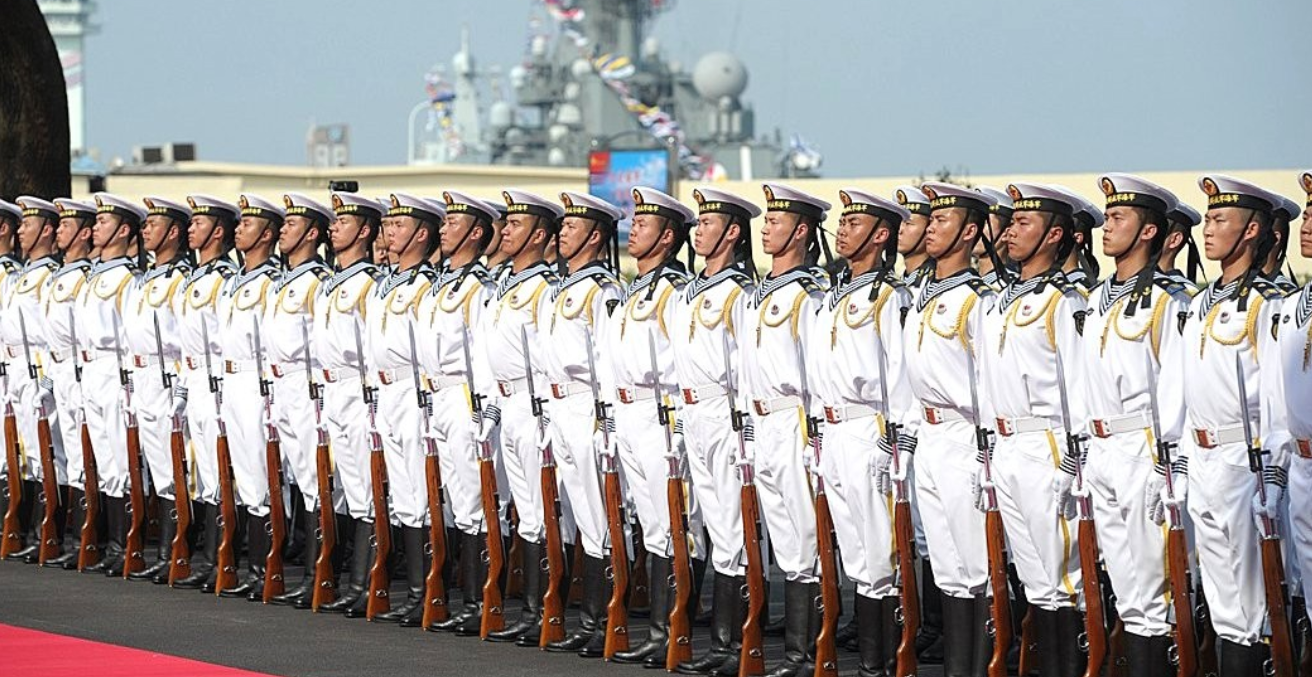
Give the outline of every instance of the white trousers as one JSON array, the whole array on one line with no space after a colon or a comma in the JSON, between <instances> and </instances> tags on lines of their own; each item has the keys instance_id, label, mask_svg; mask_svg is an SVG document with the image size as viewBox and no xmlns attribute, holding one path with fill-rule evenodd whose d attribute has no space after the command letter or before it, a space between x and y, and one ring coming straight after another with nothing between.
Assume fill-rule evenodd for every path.
<instances>
[{"instance_id":1,"label":"white trousers","mask_svg":"<svg viewBox=\"0 0 1312 677\"><path fill-rule=\"evenodd\" d=\"M949 421L938 424L923 424L920 429L915 457L913 462L914 500L919 509L936 584L944 594L958 598L990 595L987 559L987 544L984 516L975 506L970 485L978 470L973 426L965 421Z\"/></svg>"},{"instance_id":2,"label":"white trousers","mask_svg":"<svg viewBox=\"0 0 1312 677\"><path fill-rule=\"evenodd\" d=\"M745 576L746 563L741 505L742 485L737 466L739 453L737 434L732 430L727 398L719 395L682 408L684 437L687 448L689 473L700 511L712 544L712 566L717 573L728 576Z\"/></svg>"},{"instance_id":3,"label":"white trousers","mask_svg":"<svg viewBox=\"0 0 1312 677\"><path fill-rule=\"evenodd\" d=\"M214 393L209 390L208 375L204 369L191 369L184 367L181 377L183 384L188 389L188 400L186 410L186 422L188 433L188 449L193 471L189 478L194 499L213 506L219 503L219 478L217 457L218 420L215 405Z\"/></svg>"},{"instance_id":4,"label":"white trousers","mask_svg":"<svg viewBox=\"0 0 1312 677\"><path fill-rule=\"evenodd\" d=\"M318 510L317 434L314 405L310 398L304 370L294 368L273 380L274 417L280 437L285 475L294 482L301 492L307 511Z\"/></svg>"},{"instance_id":5,"label":"white trousers","mask_svg":"<svg viewBox=\"0 0 1312 677\"><path fill-rule=\"evenodd\" d=\"M119 499L126 495L128 487L128 472L126 446L126 434L122 392L116 361L110 356L93 360L84 366L83 377L85 411L89 433L93 446L101 494Z\"/></svg>"},{"instance_id":6,"label":"white trousers","mask_svg":"<svg viewBox=\"0 0 1312 677\"><path fill-rule=\"evenodd\" d=\"M172 393L163 387L158 367L151 369L138 369L133 376L134 393L132 397L133 407L137 414L140 443L152 485L157 495L166 500L173 500L175 495L171 445L172 419Z\"/></svg>"},{"instance_id":7,"label":"white trousers","mask_svg":"<svg viewBox=\"0 0 1312 677\"><path fill-rule=\"evenodd\" d=\"M671 536L671 518L668 496L670 476L664 432L656 415L655 405L651 400L616 405L615 417L618 436L617 444L620 461L627 484L642 530L644 547L648 552L661 557L670 557L672 553ZM683 476L687 518L687 539L691 555L699 560L707 557L704 540L701 513L695 492L688 486L686 470Z\"/></svg>"},{"instance_id":8,"label":"white trousers","mask_svg":"<svg viewBox=\"0 0 1312 677\"><path fill-rule=\"evenodd\" d=\"M62 459L57 456L57 466L62 465L63 478L61 482L83 490L85 483L85 465L81 440L80 409L82 402L81 389L76 380L71 359L60 363L50 363L49 374L54 383L55 409L59 423L57 432L52 426L52 435L58 435L62 449Z\"/></svg>"},{"instance_id":9,"label":"white trousers","mask_svg":"<svg viewBox=\"0 0 1312 677\"><path fill-rule=\"evenodd\" d=\"M541 457L535 442L537 422L531 411L527 392L518 392L501 400L502 417L500 427L500 442L507 479L518 516L518 534L528 542L541 543L544 538L544 517L541 486Z\"/></svg>"},{"instance_id":10,"label":"white trousers","mask_svg":"<svg viewBox=\"0 0 1312 677\"><path fill-rule=\"evenodd\" d=\"M552 400L548 405L551 417L550 431L557 468L558 479L567 498L572 521L576 528L576 542L581 543L587 555L597 558L606 557L609 532L603 486L593 445L593 432L596 427L591 393L579 393L561 400Z\"/></svg>"},{"instance_id":11,"label":"white trousers","mask_svg":"<svg viewBox=\"0 0 1312 677\"><path fill-rule=\"evenodd\" d=\"M223 395L223 416L228 436L230 456L232 461L235 492L239 504L246 506L251 515L262 517L270 514L267 454L267 434L263 399L260 395L257 374L251 371L225 375L222 383Z\"/></svg>"},{"instance_id":12,"label":"white trousers","mask_svg":"<svg viewBox=\"0 0 1312 677\"><path fill-rule=\"evenodd\" d=\"M1224 446L1211 449L1198 449L1190 460L1189 483L1187 505L1194 524L1196 546L1203 586L1209 604L1213 626L1218 637L1239 644L1250 645L1260 640L1267 611L1264 593L1259 537L1252 513L1251 501L1257 490L1255 477L1248 467L1228 464L1223 459L1228 455L1242 458Z\"/></svg>"},{"instance_id":13,"label":"white trousers","mask_svg":"<svg viewBox=\"0 0 1312 677\"><path fill-rule=\"evenodd\" d=\"M1289 529L1282 534L1287 538L1286 551L1286 562L1296 564L1300 572L1312 572L1312 459L1305 459L1296 454L1291 458L1289 476L1289 498L1288 507ZM1302 585L1297 589L1291 586L1291 594L1296 595L1300 592L1306 599L1310 591L1309 585L1311 576L1304 575L1300 578Z\"/></svg>"},{"instance_id":14,"label":"white trousers","mask_svg":"<svg viewBox=\"0 0 1312 677\"><path fill-rule=\"evenodd\" d=\"M424 444L421 433L421 424L414 384L409 378L380 387L378 393L377 425L381 434L388 473L389 501L392 523L405 527L420 528L429 522Z\"/></svg>"},{"instance_id":15,"label":"white trousers","mask_svg":"<svg viewBox=\"0 0 1312 677\"><path fill-rule=\"evenodd\" d=\"M787 410L756 418L755 432L757 448L755 481L762 514L765 522L776 564L784 573L787 581L810 583L818 581L818 557L815 513L808 472L803 463L803 437L799 410Z\"/></svg>"},{"instance_id":16,"label":"white trousers","mask_svg":"<svg viewBox=\"0 0 1312 677\"><path fill-rule=\"evenodd\" d=\"M856 594L870 598L883 598L895 593L894 566L895 562L892 505L893 496L878 493L874 481L873 460L876 456L880 429L879 420L872 416L825 426L821 467L844 571L856 584Z\"/></svg>"},{"instance_id":17,"label":"white trousers","mask_svg":"<svg viewBox=\"0 0 1312 677\"><path fill-rule=\"evenodd\" d=\"M333 460L335 509L340 514L347 514L356 520L373 519L373 491L369 457L370 451L368 415L368 407L365 403L358 373L350 372L342 376L341 380L324 385L324 417L328 432ZM335 499L340 494L342 499Z\"/></svg>"},{"instance_id":18,"label":"white trousers","mask_svg":"<svg viewBox=\"0 0 1312 677\"><path fill-rule=\"evenodd\" d=\"M1165 565L1167 527L1150 521L1144 496L1145 486L1155 474L1150 435L1145 431L1135 431L1091 440L1084 476L1093 504L1099 549L1115 592L1117 612L1127 631L1140 636L1166 636L1173 630L1167 618L1170 604Z\"/></svg>"},{"instance_id":19,"label":"white trousers","mask_svg":"<svg viewBox=\"0 0 1312 677\"><path fill-rule=\"evenodd\" d=\"M1037 431L998 438L996 445L993 466L996 491L1011 554L1029 603L1049 611L1076 605L1082 586L1075 522L1066 520L1058 514L1056 500L1051 490L1064 450L1060 449L1057 440L1058 431Z\"/></svg>"},{"instance_id":20,"label":"white trousers","mask_svg":"<svg viewBox=\"0 0 1312 677\"><path fill-rule=\"evenodd\" d=\"M469 400L464 386L446 387L433 394L430 426L438 448L443 488L452 521L447 523L468 534L478 534L485 530L481 498L481 481L475 437L477 432L472 421Z\"/></svg>"}]
</instances>

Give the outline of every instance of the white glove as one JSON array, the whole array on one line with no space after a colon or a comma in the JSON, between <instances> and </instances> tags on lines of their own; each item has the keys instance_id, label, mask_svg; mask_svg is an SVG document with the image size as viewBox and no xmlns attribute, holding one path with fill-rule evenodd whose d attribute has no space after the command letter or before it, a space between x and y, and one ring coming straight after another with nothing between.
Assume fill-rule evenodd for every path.
<instances>
[{"instance_id":1,"label":"white glove","mask_svg":"<svg viewBox=\"0 0 1312 677\"><path fill-rule=\"evenodd\" d=\"M685 434L680 430L673 433L671 443L671 450L667 457L667 461L677 461L681 474L686 466L687 448Z\"/></svg>"},{"instance_id":2,"label":"white glove","mask_svg":"<svg viewBox=\"0 0 1312 677\"><path fill-rule=\"evenodd\" d=\"M748 417L744 422L742 451L741 455L737 454L727 455L735 469L741 481L742 476L742 468L745 466L754 467L756 455L756 444L754 436L754 426Z\"/></svg>"},{"instance_id":3,"label":"white glove","mask_svg":"<svg viewBox=\"0 0 1312 677\"><path fill-rule=\"evenodd\" d=\"M1073 488L1074 476L1063 471L1059 471L1054 477L1051 489L1055 501L1057 515L1068 520L1075 518L1075 497L1072 490Z\"/></svg>"},{"instance_id":4,"label":"white glove","mask_svg":"<svg viewBox=\"0 0 1312 677\"><path fill-rule=\"evenodd\" d=\"M501 412L498 406L494 405L488 405L484 407L482 415L478 423L479 429L476 438L477 442L481 445L491 441L499 427L501 416Z\"/></svg>"},{"instance_id":5,"label":"white glove","mask_svg":"<svg viewBox=\"0 0 1312 677\"><path fill-rule=\"evenodd\" d=\"M890 468L890 480L895 483L904 482L908 479L917 442L917 437L903 433L899 433L898 443L899 461L896 468Z\"/></svg>"},{"instance_id":6,"label":"white glove","mask_svg":"<svg viewBox=\"0 0 1312 677\"><path fill-rule=\"evenodd\" d=\"M1165 478L1160 469L1151 475L1145 483L1144 494L1144 501L1148 517L1153 523L1159 526L1165 522L1166 512Z\"/></svg>"},{"instance_id":7,"label":"white glove","mask_svg":"<svg viewBox=\"0 0 1312 677\"><path fill-rule=\"evenodd\" d=\"M611 468L617 468L619 464L618 457L618 444L616 436L612 431L610 435L609 444L607 444L606 435L600 430L596 430L593 436L593 447L599 468L603 470L607 470Z\"/></svg>"},{"instance_id":8,"label":"white glove","mask_svg":"<svg viewBox=\"0 0 1312 677\"><path fill-rule=\"evenodd\" d=\"M55 406L54 383L49 377L42 375L37 382L38 388L35 403L37 410L41 411L43 407L47 415L54 411Z\"/></svg>"},{"instance_id":9,"label":"white glove","mask_svg":"<svg viewBox=\"0 0 1312 677\"><path fill-rule=\"evenodd\" d=\"M1263 482L1265 486L1266 502L1262 502L1260 493L1255 492L1252 499L1254 518L1259 530L1259 534L1264 538L1273 534L1267 533L1264 521L1270 521L1273 529L1278 528L1279 520L1279 507L1287 481L1287 473L1284 468L1276 466L1269 466L1264 469L1263 476Z\"/></svg>"},{"instance_id":10,"label":"white glove","mask_svg":"<svg viewBox=\"0 0 1312 677\"><path fill-rule=\"evenodd\" d=\"M176 386L173 391L171 415L180 419L184 418L188 400L188 390L184 387L180 386Z\"/></svg>"},{"instance_id":11,"label":"white glove","mask_svg":"<svg viewBox=\"0 0 1312 677\"><path fill-rule=\"evenodd\" d=\"M982 512L987 512L990 507L990 497L995 487L994 483L990 480L986 478L983 466L981 465L971 479L971 489L975 507Z\"/></svg>"},{"instance_id":12,"label":"white glove","mask_svg":"<svg viewBox=\"0 0 1312 677\"><path fill-rule=\"evenodd\" d=\"M882 495L889 495L892 491L892 480L890 476L890 471L892 460L892 446L887 436L881 436L877 442L877 451L873 458L872 467L877 492Z\"/></svg>"}]
</instances>

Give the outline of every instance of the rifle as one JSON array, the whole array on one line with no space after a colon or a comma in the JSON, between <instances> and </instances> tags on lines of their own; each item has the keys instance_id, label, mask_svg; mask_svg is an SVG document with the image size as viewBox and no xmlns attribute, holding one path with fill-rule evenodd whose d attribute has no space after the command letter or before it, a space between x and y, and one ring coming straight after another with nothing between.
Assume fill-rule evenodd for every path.
<instances>
[{"instance_id":1,"label":"rifle","mask_svg":"<svg viewBox=\"0 0 1312 677\"><path fill-rule=\"evenodd\" d=\"M838 579L834 528L823 476L817 472L814 481L815 490L814 509L816 517L817 549L821 573L820 578L820 628L815 640L815 677L835 677L837 673L837 650L836 639L838 618L841 612L841 602ZM822 451L817 428L819 423L811 414L811 399L805 357L799 340L795 345L799 374L799 387L803 408L804 430L812 447L814 462L818 468ZM912 615L917 621L919 616L914 611ZM899 648L899 662L902 656ZM914 653L914 634L912 644Z\"/></svg>"},{"instance_id":2,"label":"rifle","mask_svg":"<svg viewBox=\"0 0 1312 677\"><path fill-rule=\"evenodd\" d=\"M487 534L486 539L488 570L482 592L483 606L480 629L480 638L485 640L491 632L504 630L504 607L500 581L506 557L502 540L499 510L499 498L492 445L486 441L480 445L479 464L482 504ZM465 365L466 384L469 392L471 411L475 420L481 420L484 396L476 391L468 328L464 327L462 347Z\"/></svg>"},{"instance_id":3,"label":"rifle","mask_svg":"<svg viewBox=\"0 0 1312 677\"><path fill-rule=\"evenodd\" d=\"M543 599L543 617L539 646L544 649L548 644L564 639L564 602L560 592L564 574L564 554L559 522L560 516L560 506L553 449L549 443L543 453L541 472L541 487L545 521L546 560L548 583ZM542 406L545 400L537 397L534 382L530 348L526 328L521 326L521 341L524 358L525 379L532 413L537 422L539 434L546 435L546 425Z\"/></svg>"},{"instance_id":4,"label":"rifle","mask_svg":"<svg viewBox=\"0 0 1312 677\"><path fill-rule=\"evenodd\" d=\"M505 598L523 597L524 570L525 566L523 549L524 539L517 534L517 529L519 522L517 507L512 498L507 508L507 523L510 535L510 543L506 556L506 562L507 566L505 588Z\"/></svg>"},{"instance_id":5,"label":"rifle","mask_svg":"<svg viewBox=\"0 0 1312 677\"><path fill-rule=\"evenodd\" d=\"M1054 354L1062 423L1066 432L1067 454L1074 458L1075 466L1074 482L1078 493L1078 535L1082 583L1086 607L1084 640L1087 647L1087 660L1085 677L1097 677L1107 657L1107 628L1103 602L1102 587L1098 567L1100 557L1091 500L1084 486L1083 470L1084 458L1084 437L1074 431L1062 356L1057 349Z\"/></svg>"},{"instance_id":6,"label":"rifle","mask_svg":"<svg viewBox=\"0 0 1312 677\"><path fill-rule=\"evenodd\" d=\"M991 446L991 432L980 424L980 407L976 374L972 350L966 349L968 379L972 409L975 416L975 437L977 449L983 460L984 480L990 485L986 492L985 527L990 584L992 595L989 628L994 640L992 653L987 669L988 677L1007 677L1007 656L1013 637L1012 616L1008 586L1007 557L1005 549L1006 537L995 491L992 487ZM1021 661L1026 662L1026 642L1023 636L1021 648ZM1018 674L1027 675L1028 671L1023 667ZM1027 615L1025 622L1031 621Z\"/></svg>"},{"instance_id":7,"label":"rifle","mask_svg":"<svg viewBox=\"0 0 1312 677\"><path fill-rule=\"evenodd\" d=\"M81 527L77 568L79 572L99 561L98 548L99 536L97 526L100 509L100 497L97 467L88 427L86 422L85 409L81 402L82 368L80 364L80 350L77 334L77 326L71 305L68 310L73 349L74 378L79 392L79 418L81 445L84 463L84 522Z\"/></svg>"},{"instance_id":8,"label":"rifle","mask_svg":"<svg viewBox=\"0 0 1312 677\"><path fill-rule=\"evenodd\" d=\"M902 636L896 654L896 677L914 677L917 671L916 639L920 628L919 594L914 566L915 545L909 491L904 478L896 481L896 496L894 509L895 539L900 579L900 600L902 624ZM900 426L889 419L888 371L886 350L881 336L875 332L879 361L881 400L879 413L884 423L885 433L892 450L892 469L894 476L899 476L902 461L900 453L899 432Z\"/></svg>"},{"instance_id":9,"label":"rifle","mask_svg":"<svg viewBox=\"0 0 1312 677\"><path fill-rule=\"evenodd\" d=\"M40 525L38 557L40 564L59 556L61 536L58 532L57 514L60 501L49 420L43 399L40 395L39 376L38 368L32 361L30 345L25 322L25 313L18 307L19 322L29 377L37 386L38 400L37 440L42 472L42 488L43 518Z\"/></svg>"},{"instance_id":10,"label":"rifle","mask_svg":"<svg viewBox=\"0 0 1312 677\"><path fill-rule=\"evenodd\" d=\"M1281 550L1281 539L1276 522L1264 514L1262 521L1261 556L1269 625L1271 629L1270 644L1270 655L1265 673L1275 677L1294 677L1294 662L1288 610L1286 606L1286 585ZM1236 363L1239 401L1243 414L1243 426L1250 468L1257 478L1257 494L1262 503L1266 504L1267 494L1263 476L1263 450L1255 445L1253 425L1247 404L1248 400L1244 369L1241 356L1236 354Z\"/></svg>"},{"instance_id":11,"label":"rifle","mask_svg":"<svg viewBox=\"0 0 1312 677\"><path fill-rule=\"evenodd\" d=\"M22 470L16 416L12 402L9 399L8 362L0 363L0 373L4 378L4 394L5 398L4 423L7 463L7 484L8 502L4 518L2 540L0 540L0 558L5 558L21 549L22 541L22 529L19 515L22 501Z\"/></svg>"},{"instance_id":12,"label":"rifle","mask_svg":"<svg viewBox=\"0 0 1312 677\"><path fill-rule=\"evenodd\" d=\"M607 661L616 653L629 650L628 621L628 611L625 598L628 591L629 575L629 566L624 529L623 501L617 466L613 457L603 455L601 467L611 553L610 572L613 584L611 597L607 606L606 632L603 656ZM609 405L602 400L593 350L594 346L590 329L585 328L584 332L591 390L594 402L594 418L603 438L603 444L609 451L611 422L608 412Z\"/></svg>"},{"instance_id":13,"label":"rifle","mask_svg":"<svg viewBox=\"0 0 1312 677\"><path fill-rule=\"evenodd\" d=\"M746 415L736 408L737 396L729 343L729 335L726 330L722 335L722 350L731 427L736 434L739 450L738 465L741 476L740 502L744 537L744 553L747 561L744 590L740 592L748 602L747 613L743 625L738 677L759 677L765 673L762 618L766 608L765 573L761 544L761 527L759 502L754 483L754 468L747 456Z\"/></svg>"},{"instance_id":14,"label":"rifle","mask_svg":"<svg viewBox=\"0 0 1312 677\"><path fill-rule=\"evenodd\" d=\"M237 513L232 461L222 409L221 377L215 377L213 370L207 322L202 320L201 325L204 344L204 357L208 387L214 398L217 431L216 444L216 461L218 468L220 497L218 523L221 534L216 550L215 570L216 574L215 594L237 586L237 562L234 542L237 528Z\"/></svg>"},{"instance_id":15,"label":"rifle","mask_svg":"<svg viewBox=\"0 0 1312 677\"><path fill-rule=\"evenodd\" d=\"M391 548L391 529L388 505L388 479L386 462L381 437L376 426L377 398L376 388L369 386L366 377L362 344L358 322L353 324L356 353L359 360L357 365L364 401L368 409L369 427L371 480L373 493L375 557L370 569L369 592L366 608L366 620L372 620L377 614L390 612L390 574L387 563Z\"/></svg>"},{"instance_id":16,"label":"rifle","mask_svg":"<svg viewBox=\"0 0 1312 677\"><path fill-rule=\"evenodd\" d=\"M676 458L673 446L670 414L675 409L664 402L654 333L649 333L649 353L657 418L663 432L668 463L667 502L671 530L672 584L673 589L669 613L669 639L666 660L666 670L674 673L679 663L692 660L690 607L693 587L684 483L682 473L682 458Z\"/></svg>"},{"instance_id":17,"label":"rifle","mask_svg":"<svg viewBox=\"0 0 1312 677\"><path fill-rule=\"evenodd\" d=\"M314 406L317 439L316 454L317 496L319 507L319 521L317 538L321 541L318 556L314 564L314 581L311 602L312 611L317 612L320 606L335 601L337 597L337 588L332 561L336 543L336 519L333 507L333 483L334 479L329 436L323 421L323 386L314 382L310 361L310 346L308 324L302 317L301 327L305 358L304 366L309 396Z\"/></svg>"},{"instance_id":18,"label":"rifle","mask_svg":"<svg viewBox=\"0 0 1312 677\"><path fill-rule=\"evenodd\" d=\"M1198 665L1197 649L1190 597L1191 585L1189 579L1188 552L1182 516L1179 509L1173 505L1168 508L1170 523L1167 538L1167 559L1168 581L1171 592L1173 610L1175 614L1175 644L1171 651L1172 662L1178 666L1177 677L1195 677ZM1160 464L1164 471L1166 497L1173 500L1175 495L1172 473L1172 454L1176 444L1163 440L1157 394L1157 375L1152 356L1145 352L1145 366L1149 381L1148 390L1153 434Z\"/></svg>"},{"instance_id":19,"label":"rifle","mask_svg":"<svg viewBox=\"0 0 1312 677\"><path fill-rule=\"evenodd\" d=\"M145 569L143 551L146 492L142 470L143 465L137 418L131 403L131 396L134 389L130 371L124 367L120 342L121 320L117 311L113 314L114 348L124 399L123 408L127 419L126 443L129 477L129 526L125 541L125 551L123 574L124 579Z\"/></svg>"},{"instance_id":20,"label":"rifle","mask_svg":"<svg viewBox=\"0 0 1312 677\"><path fill-rule=\"evenodd\" d=\"M412 375L415 385L419 414L423 422L423 434L428 505L430 517L430 567L425 579L425 592L422 625L426 630L436 623L448 620L447 596L442 574L446 556L446 530L442 505L442 487L440 466L437 447L430 428L431 405L430 394L423 386L419 374L413 321L408 324L408 335ZM440 365L440 336L436 347Z\"/></svg>"},{"instance_id":21,"label":"rifle","mask_svg":"<svg viewBox=\"0 0 1312 677\"><path fill-rule=\"evenodd\" d=\"M181 413L175 413L172 418L170 445L174 491L174 519L176 523L175 535L170 545L171 556L168 577L170 588L177 580L191 576L191 550L187 535L191 527L192 518L183 427L183 417ZM156 310L153 314L155 338L161 381L164 389L170 393L170 406L174 395L174 376L166 371L158 313Z\"/></svg>"},{"instance_id":22,"label":"rifle","mask_svg":"<svg viewBox=\"0 0 1312 677\"><path fill-rule=\"evenodd\" d=\"M272 407L273 397L271 383L265 376L259 317L253 317L254 355L260 394L264 403L266 421L266 462L268 479L270 512L267 530L270 539L265 564L265 576L262 594L262 603L269 604L273 597L285 594L284 565L282 551L286 537L286 521L282 487L282 467L280 438L273 416Z\"/></svg>"}]
</instances>

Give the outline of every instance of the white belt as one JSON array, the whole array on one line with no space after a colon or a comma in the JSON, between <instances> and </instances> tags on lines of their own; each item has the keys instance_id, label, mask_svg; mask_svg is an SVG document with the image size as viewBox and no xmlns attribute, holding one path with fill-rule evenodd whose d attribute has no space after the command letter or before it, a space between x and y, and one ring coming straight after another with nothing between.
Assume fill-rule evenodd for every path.
<instances>
[{"instance_id":1,"label":"white belt","mask_svg":"<svg viewBox=\"0 0 1312 677\"><path fill-rule=\"evenodd\" d=\"M640 386L633 386L625 388L616 388L617 398L621 403L628 404L632 404L638 402L651 400L655 398L655 390L651 388Z\"/></svg>"},{"instance_id":2,"label":"white belt","mask_svg":"<svg viewBox=\"0 0 1312 677\"><path fill-rule=\"evenodd\" d=\"M685 404L696 404L703 400L715 397L724 396L726 392L725 388L718 383L714 383L680 389Z\"/></svg>"},{"instance_id":3,"label":"white belt","mask_svg":"<svg viewBox=\"0 0 1312 677\"><path fill-rule=\"evenodd\" d=\"M52 360L57 363L61 363L76 355L78 351L72 350L59 350L51 349L49 352Z\"/></svg>"},{"instance_id":4,"label":"white belt","mask_svg":"<svg viewBox=\"0 0 1312 677\"><path fill-rule=\"evenodd\" d=\"M1108 418L1094 419L1089 423L1090 433L1099 438L1108 438L1118 434L1142 431L1152 426L1144 412L1135 413Z\"/></svg>"},{"instance_id":5,"label":"white belt","mask_svg":"<svg viewBox=\"0 0 1312 677\"><path fill-rule=\"evenodd\" d=\"M925 422L934 425L938 425L952 421L963 421L967 419L963 414L956 410L929 406L922 406L922 417Z\"/></svg>"},{"instance_id":6,"label":"white belt","mask_svg":"<svg viewBox=\"0 0 1312 677\"><path fill-rule=\"evenodd\" d=\"M96 348L82 350L83 361L87 363L104 359L117 359L117 353L111 348L108 349L96 347Z\"/></svg>"},{"instance_id":7,"label":"white belt","mask_svg":"<svg viewBox=\"0 0 1312 677\"><path fill-rule=\"evenodd\" d=\"M277 378L281 378L285 376L295 369L305 370L305 363L303 360L294 360L296 361L281 363L271 363L270 366L271 373Z\"/></svg>"},{"instance_id":8,"label":"white belt","mask_svg":"<svg viewBox=\"0 0 1312 677\"><path fill-rule=\"evenodd\" d=\"M232 374L254 371L258 368L255 360L223 360L223 369L225 373Z\"/></svg>"},{"instance_id":9,"label":"white belt","mask_svg":"<svg viewBox=\"0 0 1312 677\"><path fill-rule=\"evenodd\" d=\"M527 379L523 378L508 380L497 380L498 391L505 397L509 397L527 388Z\"/></svg>"},{"instance_id":10,"label":"white belt","mask_svg":"<svg viewBox=\"0 0 1312 677\"><path fill-rule=\"evenodd\" d=\"M457 386L464 385L466 379L461 376L456 376L443 375L435 377L427 376L427 387L430 392L439 392Z\"/></svg>"},{"instance_id":11,"label":"white belt","mask_svg":"<svg viewBox=\"0 0 1312 677\"><path fill-rule=\"evenodd\" d=\"M1222 445L1234 443L1245 443L1246 439L1242 424L1219 429L1197 429L1193 431L1195 440L1199 447L1206 449L1211 449Z\"/></svg>"},{"instance_id":12,"label":"white belt","mask_svg":"<svg viewBox=\"0 0 1312 677\"><path fill-rule=\"evenodd\" d=\"M1030 416L1013 418L997 417L996 422L999 434L1006 437L1027 433L1048 431L1054 428L1052 421L1043 417Z\"/></svg>"},{"instance_id":13,"label":"white belt","mask_svg":"<svg viewBox=\"0 0 1312 677\"><path fill-rule=\"evenodd\" d=\"M350 378L359 376L359 370L354 368L335 368L331 369L322 369L321 371L323 378L326 383L335 383Z\"/></svg>"},{"instance_id":14,"label":"white belt","mask_svg":"<svg viewBox=\"0 0 1312 677\"><path fill-rule=\"evenodd\" d=\"M155 366L159 364L159 360L157 356L153 355L136 355L134 354L131 359L131 364L137 368L146 368Z\"/></svg>"},{"instance_id":15,"label":"white belt","mask_svg":"<svg viewBox=\"0 0 1312 677\"><path fill-rule=\"evenodd\" d=\"M824 406L824 414L826 422L834 424L872 416L876 415L877 411L872 407L860 404L849 405L834 407Z\"/></svg>"},{"instance_id":16,"label":"white belt","mask_svg":"<svg viewBox=\"0 0 1312 677\"><path fill-rule=\"evenodd\" d=\"M412 375L408 373L403 373L403 369L395 369L378 370L377 373L379 380L383 385L391 385L399 382L404 378L408 378Z\"/></svg>"},{"instance_id":17,"label":"white belt","mask_svg":"<svg viewBox=\"0 0 1312 677\"><path fill-rule=\"evenodd\" d=\"M591 385L575 382L568 383L551 383L550 388L553 398L560 400L565 399L574 395L591 392Z\"/></svg>"},{"instance_id":18,"label":"white belt","mask_svg":"<svg viewBox=\"0 0 1312 677\"><path fill-rule=\"evenodd\" d=\"M758 416L765 416L783 411L794 410L801 404L801 400L795 395L786 396L768 399L756 399L752 400L753 409Z\"/></svg>"}]
</instances>

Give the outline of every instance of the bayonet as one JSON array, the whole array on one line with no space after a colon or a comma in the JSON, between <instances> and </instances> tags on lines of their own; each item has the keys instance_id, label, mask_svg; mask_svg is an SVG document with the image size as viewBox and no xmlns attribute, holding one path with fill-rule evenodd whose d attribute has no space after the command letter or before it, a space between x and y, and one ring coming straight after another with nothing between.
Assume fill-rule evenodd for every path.
<instances>
[{"instance_id":1,"label":"bayonet","mask_svg":"<svg viewBox=\"0 0 1312 677\"><path fill-rule=\"evenodd\" d=\"M154 330L154 337L156 346L161 382L164 389L172 392L173 382L173 376L168 373L165 367L165 359L162 342L158 312L156 309L152 314Z\"/></svg>"},{"instance_id":2,"label":"bayonet","mask_svg":"<svg viewBox=\"0 0 1312 677\"><path fill-rule=\"evenodd\" d=\"M658 360L656 344L654 333L649 331L649 353L653 384L654 396L653 398L656 404L657 418L663 431L667 455L672 454L673 450L672 432L670 426L670 414L673 408L665 404L663 397L663 391L660 376L661 372ZM672 467L671 474L678 474ZM671 463L678 462L672 460Z\"/></svg>"},{"instance_id":3,"label":"bayonet","mask_svg":"<svg viewBox=\"0 0 1312 677\"><path fill-rule=\"evenodd\" d=\"M38 380L38 368L32 360L29 337L26 329L25 314L20 306L18 310L19 323L25 357L27 363L28 375L31 380Z\"/></svg>"}]
</instances>

